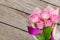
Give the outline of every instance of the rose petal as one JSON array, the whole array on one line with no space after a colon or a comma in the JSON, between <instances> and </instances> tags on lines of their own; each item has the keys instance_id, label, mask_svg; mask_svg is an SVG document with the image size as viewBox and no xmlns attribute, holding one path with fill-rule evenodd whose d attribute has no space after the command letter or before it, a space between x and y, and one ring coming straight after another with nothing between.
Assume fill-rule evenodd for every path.
<instances>
[{"instance_id":1,"label":"rose petal","mask_svg":"<svg viewBox=\"0 0 60 40\"><path fill-rule=\"evenodd\" d=\"M29 20L34 23L38 21L39 19L38 15L36 14L33 14L29 15Z\"/></svg>"},{"instance_id":2,"label":"rose petal","mask_svg":"<svg viewBox=\"0 0 60 40\"><path fill-rule=\"evenodd\" d=\"M40 15L41 19L49 19L49 15L48 12L43 11Z\"/></svg>"},{"instance_id":3,"label":"rose petal","mask_svg":"<svg viewBox=\"0 0 60 40\"><path fill-rule=\"evenodd\" d=\"M59 8L57 8L57 9L51 12L49 13L53 15L58 15L59 13Z\"/></svg>"},{"instance_id":4,"label":"rose petal","mask_svg":"<svg viewBox=\"0 0 60 40\"><path fill-rule=\"evenodd\" d=\"M39 21L37 22L37 26L39 29L43 29L44 27L44 22L43 21Z\"/></svg>"},{"instance_id":5,"label":"rose petal","mask_svg":"<svg viewBox=\"0 0 60 40\"><path fill-rule=\"evenodd\" d=\"M48 26L52 26L53 23L52 20L46 20L45 23L46 28Z\"/></svg>"},{"instance_id":6,"label":"rose petal","mask_svg":"<svg viewBox=\"0 0 60 40\"><path fill-rule=\"evenodd\" d=\"M51 6L47 6L44 10L44 11L49 12L49 13L54 11L54 10Z\"/></svg>"},{"instance_id":7,"label":"rose petal","mask_svg":"<svg viewBox=\"0 0 60 40\"><path fill-rule=\"evenodd\" d=\"M57 23L59 20L59 15L53 15L51 14L50 18L53 22Z\"/></svg>"}]
</instances>

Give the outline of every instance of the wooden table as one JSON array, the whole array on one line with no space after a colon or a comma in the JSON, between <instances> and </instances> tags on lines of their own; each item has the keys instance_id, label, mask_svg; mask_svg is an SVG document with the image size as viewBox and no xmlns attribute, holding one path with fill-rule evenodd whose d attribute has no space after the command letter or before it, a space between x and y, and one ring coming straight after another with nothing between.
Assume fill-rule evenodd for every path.
<instances>
[{"instance_id":1,"label":"wooden table","mask_svg":"<svg viewBox=\"0 0 60 40\"><path fill-rule=\"evenodd\" d=\"M27 26L30 25L28 18L28 16L32 11L35 7L39 7L39 8L43 9L47 6L49 6L47 5L54 7L52 8L60 7L60 3L59 5L60 1L58 0L54 1L56 0L0 0L0 40L34 40L32 36L27 33ZM60 28L58 24L58 29L60 32ZM55 4L55 2L56 2L56 3Z\"/></svg>"}]
</instances>

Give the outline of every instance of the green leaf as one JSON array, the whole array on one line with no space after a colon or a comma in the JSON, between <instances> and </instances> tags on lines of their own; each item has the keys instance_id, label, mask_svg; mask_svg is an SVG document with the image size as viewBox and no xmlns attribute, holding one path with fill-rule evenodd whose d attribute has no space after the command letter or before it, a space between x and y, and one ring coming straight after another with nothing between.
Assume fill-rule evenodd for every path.
<instances>
[{"instance_id":1,"label":"green leaf","mask_svg":"<svg viewBox=\"0 0 60 40\"><path fill-rule=\"evenodd\" d=\"M45 34L39 34L35 36L37 37L36 38L39 40L45 40L44 35Z\"/></svg>"},{"instance_id":2,"label":"green leaf","mask_svg":"<svg viewBox=\"0 0 60 40\"><path fill-rule=\"evenodd\" d=\"M45 39L45 40L49 40L51 38L52 28L53 27L49 26L44 28L44 33L43 31Z\"/></svg>"}]
</instances>

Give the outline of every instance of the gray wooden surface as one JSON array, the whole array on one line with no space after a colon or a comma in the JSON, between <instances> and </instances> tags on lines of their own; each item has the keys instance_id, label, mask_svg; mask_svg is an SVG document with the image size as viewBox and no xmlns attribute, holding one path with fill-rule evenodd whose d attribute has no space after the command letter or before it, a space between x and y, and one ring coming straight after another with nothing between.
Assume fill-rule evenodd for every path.
<instances>
[{"instance_id":1,"label":"gray wooden surface","mask_svg":"<svg viewBox=\"0 0 60 40\"><path fill-rule=\"evenodd\" d=\"M0 4L7 6L12 8L17 9L21 11L23 11L27 13L29 13L36 7L38 7L42 9L46 7L48 5L53 6L51 7L56 7L52 5L41 1L39 0L0 0Z\"/></svg>"},{"instance_id":2,"label":"gray wooden surface","mask_svg":"<svg viewBox=\"0 0 60 40\"><path fill-rule=\"evenodd\" d=\"M42 0L40 1L44 1L52 4L60 7L60 0Z\"/></svg>"},{"instance_id":3,"label":"gray wooden surface","mask_svg":"<svg viewBox=\"0 0 60 40\"><path fill-rule=\"evenodd\" d=\"M53 1L55 0L0 0L0 40L34 40L33 37L26 32L27 30L27 26L30 25L28 18L28 14L30 14L35 7L40 7L38 8L44 9L47 5L48 7L48 5L53 7L54 8L59 7L60 3L59 5L59 0ZM60 28L58 24L58 31L60 31Z\"/></svg>"},{"instance_id":4,"label":"gray wooden surface","mask_svg":"<svg viewBox=\"0 0 60 40\"><path fill-rule=\"evenodd\" d=\"M20 30L14 28L1 23L0 24L0 40L34 40L29 34Z\"/></svg>"},{"instance_id":5,"label":"gray wooden surface","mask_svg":"<svg viewBox=\"0 0 60 40\"><path fill-rule=\"evenodd\" d=\"M0 5L0 21L4 22L11 25L15 26L22 29L27 30L27 25L29 25L28 20L28 16L24 13L20 12L10 8Z\"/></svg>"}]
</instances>

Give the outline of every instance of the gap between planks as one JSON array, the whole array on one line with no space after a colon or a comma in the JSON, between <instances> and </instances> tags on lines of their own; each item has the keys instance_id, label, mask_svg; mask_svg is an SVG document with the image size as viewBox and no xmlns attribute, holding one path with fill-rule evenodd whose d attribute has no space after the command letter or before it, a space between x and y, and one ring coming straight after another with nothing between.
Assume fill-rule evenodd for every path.
<instances>
[{"instance_id":1,"label":"gap between planks","mask_svg":"<svg viewBox=\"0 0 60 40\"><path fill-rule=\"evenodd\" d=\"M12 8L12 9L26 13L27 14L31 13L32 10L37 6L41 8L43 8L48 5L48 4L52 6L55 6L56 7L57 6L50 3L44 2L44 1L39 0L37 1L37 0L34 0L32 1L32 0L30 1L30 0L25 0L25 3L24 0L22 0L22 1L21 0L19 1L19 0L12 1L13 0L9 1L9 0L1 0L0 5L6 6L6 7ZM23 3L22 5L20 4ZM21 1L21 3L19 3ZM30 2L32 2L31 4ZM10 6L9 4L11 4ZM15 7L13 5L15 5ZM25 5L25 8L24 8ZM6 3L8 3L6 4ZM14 4L14 3L16 3ZM27 2L26 1L27 1ZM30 2L29 2L30 1ZM18 2L18 3L17 3ZM24 2L24 3L23 2ZM40 3L39 3L40 2ZM5 4L4 3L5 3ZM21 6L20 6L21 5ZM20 6L20 7L19 7ZM29 7L30 6L30 7Z\"/></svg>"},{"instance_id":2,"label":"gap between planks","mask_svg":"<svg viewBox=\"0 0 60 40\"><path fill-rule=\"evenodd\" d=\"M43 0L40 0L40 1L53 5L53 6L60 7L60 6L53 4Z\"/></svg>"},{"instance_id":3,"label":"gap between planks","mask_svg":"<svg viewBox=\"0 0 60 40\"><path fill-rule=\"evenodd\" d=\"M32 36L25 32L14 28L4 24L0 23L0 40L34 40Z\"/></svg>"},{"instance_id":4,"label":"gap between planks","mask_svg":"<svg viewBox=\"0 0 60 40\"><path fill-rule=\"evenodd\" d=\"M0 22L2 24L3 24L7 25L16 29L18 29L25 32L29 32L27 31L22 29L12 25L5 23L1 21Z\"/></svg>"},{"instance_id":5,"label":"gap between planks","mask_svg":"<svg viewBox=\"0 0 60 40\"><path fill-rule=\"evenodd\" d=\"M28 15L31 15L29 13L22 11L18 9L16 9L12 7L10 7L6 5L0 4L0 5L13 9L17 11L22 12Z\"/></svg>"},{"instance_id":6,"label":"gap between planks","mask_svg":"<svg viewBox=\"0 0 60 40\"><path fill-rule=\"evenodd\" d=\"M60 0L40 0L42 1L53 4L54 5L55 5L60 7Z\"/></svg>"},{"instance_id":7,"label":"gap between planks","mask_svg":"<svg viewBox=\"0 0 60 40\"><path fill-rule=\"evenodd\" d=\"M21 28L19 29L27 30L27 26L29 25L28 19L28 15L27 15L22 12L9 8L8 8L4 6L0 5L0 19L1 23L2 23L6 24L10 26L13 26L18 29Z\"/></svg>"}]
</instances>

